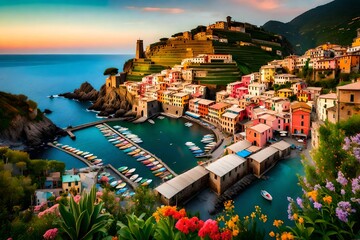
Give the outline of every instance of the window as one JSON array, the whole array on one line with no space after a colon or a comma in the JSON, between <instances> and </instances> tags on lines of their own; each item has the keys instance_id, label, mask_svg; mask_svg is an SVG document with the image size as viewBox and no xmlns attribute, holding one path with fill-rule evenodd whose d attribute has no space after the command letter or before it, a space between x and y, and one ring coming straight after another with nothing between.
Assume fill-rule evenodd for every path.
<instances>
[{"instance_id":1,"label":"window","mask_svg":"<svg viewBox=\"0 0 360 240\"><path fill-rule=\"evenodd\" d=\"M217 179L217 175L214 175L214 179L216 180Z\"/></svg>"},{"instance_id":2,"label":"window","mask_svg":"<svg viewBox=\"0 0 360 240\"><path fill-rule=\"evenodd\" d=\"M75 181L75 185L77 186L78 185L78 181Z\"/></svg>"},{"instance_id":3,"label":"window","mask_svg":"<svg viewBox=\"0 0 360 240\"><path fill-rule=\"evenodd\" d=\"M348 111L348 115L351 115L351 111Z\"/></svg>"},{"instance_id":4,"label":"window","mask_svg":"<svg viewBox=\"0 0 360 240\"><path fill-rule=\"evenodd\" d=\"M301 119L304 119L304 115L301 115Z\"/></svg>"},{"instance_id":5,"label":"window","mask_svg":"<svg viewBox=\"0 0 360 240\"><path fill-rule=\"evenodd\" d=\"M229 173L229 178L231 175L231 170Z\"/></svg>"},{"instance_id":6,"label":"window","mask_svg":"<svg viewBox=\"0 0 360 240\"><path fill-rule=\"evenodd\" d=\"M226 176L225 174L222 178L223 182L224 181Z\"/></svg>"},{"instance_id":7,"label":"window","mask_svg":"<svg viewBox=\"0 0 360 240\"><path fill-rule=\"evenodd\" d=\"M254 133L254 137L258 136L256 135L258 134Z\"/></svg>"},{"instance_id":8,"label":"window","mask_svg":"<svg viewBox=\"0 0 360 240\"><path fill-rule=\"evenodd\" d=\"M350 97L350 102L354 102L354 94L351 94Z\"/></svg>"},{"instance_id":9,"label":"window","mask_svg":"<svg viewBox=\"0 0 360 240\"><path fill-rule=\"evenodd\" d=\"M304 122L302 120L301 122L301 126L304 126Z\"/></svg>"},{"instance_id":10,"label":"window","mask_svg":"<svg viewBox=\"0 0 360 240\"><path fill-rule=\"evenodd\" d=\"M68 186L69 187L71 187L71 183L69 181Z\"/></svg>"}]
</instances>

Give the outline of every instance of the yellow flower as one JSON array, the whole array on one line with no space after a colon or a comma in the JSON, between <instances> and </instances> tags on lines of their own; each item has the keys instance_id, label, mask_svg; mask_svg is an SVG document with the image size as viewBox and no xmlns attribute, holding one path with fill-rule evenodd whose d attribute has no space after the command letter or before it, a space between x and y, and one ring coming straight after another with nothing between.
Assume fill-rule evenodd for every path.
<instances>
[{"instance_id":1,"label":"yellow flower","mask_svg":"<svg viewBox=\"0 0 360 240\"><path fill-rule=\"evenodd\" d=\"M324 198L323 196L323 201L328 204L331 204L332 200L332 197L330 196L325 196Z\"/></svg>"},{"instance_id":2,"label":"yellow flower","mask_svg":"<svg viewBox=\"0 0 360 240\"><path fill-rule=\"evenodd\" d=\"M224 202L224 206L226 211L230 211L230 210L234 209L234 204L232 203L235 203L231 200L227 200L229 201Z\"/></svg>"},{"instance_id":3,"label":"yellow flower","mask_svg":"<svg viewBox=\"0 0 360 240\"><path fill-rule=\"evenodd\" d=\"M299 223L302 224L304 223L304 220L301 216L298 220Z\"/></svg>"},{"instance_id":4,"label":"yellow flower","mask_svg":"<svg viewBox=\"0 0 360 240\"><path fill-rule=\"evenodd\" d=\"M153 213L153 215L157 223L160 219L160 215L157 211Z\"/></svg>"},{"instance_id":5,"label":"yellow flower","mask_svg":"<svg viewBox=\"0 0 360 240\"><path fill-rule=\"evenodd\" d=\"M293 214L293 219L296 220L298 220L298 214L296 213Z\"/></svg>"},{"instance_id":6,"label":"yellow flower","mask_svg":"<svg viewBox=\"0 0 360 240\"><path fill-rule=\"evenodd\" d=\"M226 225L229 226L227 227L231 229L235 227L235 223L232 221L230 220L226 222Z\"/></svg>"},{"instance_id":7,"label":"yellow flower","mask_svg":"<svg viewBox=\"0 0 360 240\"><path fill-rule=\"evenodd\" d=\"M283 221L281 220L274 220L273 225L274 226L278 228L279 227L283 224Z\"/></svg>"},{"instance_id":8,"label":"yellow flower","mask_svg":"<svg viewBox=\"0 0 360 240\"><path fill-rule=\"evenodd\" d=\"M255 212L252 212L250 216L252 217L250 218L255 218L256 214Z\"/></svg>"},{"instance_id":9,"label":"yellow flower","mask_svg":"<svg viewBox=\"0 0 360 240\"><path fill-rule=\"evenodd\" d=\"M312 198L313 201L316 201L317 199L317 193L318 195L317 190L313 190L313 191L307 193L308 196Z\"/></svg>"},{"instance_id":10,"label":"yellow flower","mask_svg":"<svg viewBox=\"0 0 360 240\"><path fill-rule=\"evenodd\" d=\"M272 230L269 234L270 237L275 237L275 234Z\"/></svg>"},{"instance_id":11,"label":"yellow flower","mask_svg":"<svg viewBox=\"0 0 360 240\"><path fill-rule=\"evenodd\" d=\"M293 240L294 238L294 237L291 232L283 232L281 235L281 240Z\"/></svg>"},{"instance_id":12,"label":"yellow flower","mask_svg":"<svg viewBox=\"0 0 360 240\"><path fill-rule=\"evenodd\" d=\"M249 216L245 216L244 219L245 221L249 220Z\"/></svg>"},{"instance_id":13,"label":"yellow flower","mask_svg":"<svg viewBox=\"0 0 360 240\"><path fill-rule=\"evenodd\" d=\"M265 223L267 220L267 216L263 214L261 214L260 220L261 220Z\"/></svg>"}]
</instances>

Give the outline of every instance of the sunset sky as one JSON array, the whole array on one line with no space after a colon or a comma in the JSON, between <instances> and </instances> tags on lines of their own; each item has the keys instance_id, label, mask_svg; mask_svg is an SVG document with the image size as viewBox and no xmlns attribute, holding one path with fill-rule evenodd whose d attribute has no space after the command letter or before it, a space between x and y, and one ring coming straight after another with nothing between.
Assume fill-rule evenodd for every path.
<instances>
[{"instance_id":1,"label":"sunset sky","mask_svg":"<svg viewBox=\"0 0 360 240\"><path fill-rule=\"evenodd\" d=\"M330 2L330 0L186 0L56 0L0 0L0 54L15 53L134 53L136 39L143 39L145 47L163 37L169 37L175 33L190 30L199 25L208 25L216 21L223 20L229 15L236 21L247 22L261 26L269 20L277 20L285 22L291 21L296 16L314 7Z\"/></svg>"}]
</instances>

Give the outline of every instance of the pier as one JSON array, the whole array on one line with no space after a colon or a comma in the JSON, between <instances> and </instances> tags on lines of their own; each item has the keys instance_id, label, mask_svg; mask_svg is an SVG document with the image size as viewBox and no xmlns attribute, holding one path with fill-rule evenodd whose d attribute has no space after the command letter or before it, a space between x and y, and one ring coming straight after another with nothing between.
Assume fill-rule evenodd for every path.
<instances>
[{"instance_id":1,"label":"pier","mask_svg":"<svg viewBox=\"0 0 360 240\"><path fill-rule=\"evenodd\" d=\"M52 147L64 152L69 154L74 157L80 160L90 167L93 166L89 161L82 157L76 154L66 150L62 148L57 146L52 143L48 142L50 143L47 143L48 146Z\"/></svg>"},{"instance_id":2,"label":"pier","mask_svg":"<svg viewBox=\"0 0 360 240\"><path fill-rule=\"evenodd\" d=\"M104 123L102 124L104 125L120 136L125 139L132 144L146 153L150 155L162 164L174 177L178 175L170 168L159 158L145 149L141 147L125 136L115 129L109 126L108 124Z\"/></svg>"},{"instance_id":3,"label":"pier","mask_svg":"<svg viewBox=\"0 0 360 240\"><path fill-rule=\"evenodd\" d=\"M53 147L66 153L80 160L90 167L95 166L97 166L92 164L89 161L82 157L78 155L64 149L55 145L54 144L49 142L47 145L51 147ZM110 164L109 164L105 166L105 167L109 168L124 181L134 189L139 186L138 185L138 184L131 181L116 169Z\"/></svg>"}]
</instances>

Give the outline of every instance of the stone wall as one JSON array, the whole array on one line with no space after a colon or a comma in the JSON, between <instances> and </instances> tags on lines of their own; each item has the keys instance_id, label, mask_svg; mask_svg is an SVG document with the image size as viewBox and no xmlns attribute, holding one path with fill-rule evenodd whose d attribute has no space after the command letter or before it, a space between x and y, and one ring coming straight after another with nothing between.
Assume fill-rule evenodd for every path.
<instances>
[{"instance_id":1,"label":"stone wall","mask_svg":"<svg viewBox=\"0 0 360 240\"><path fill-rule=\"evenodd\" d=\"M185 112L185 108L183 107L175 106L163 103L162 104L162 108L163 112L169 114L174 115L179 117L183 116L184 112Z\"/></svg>"}]
</instances>

